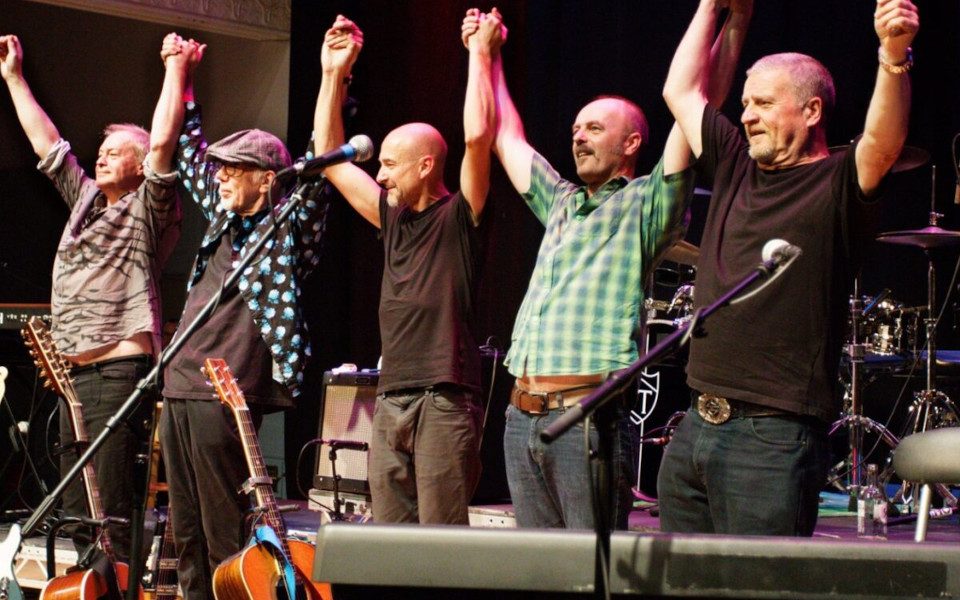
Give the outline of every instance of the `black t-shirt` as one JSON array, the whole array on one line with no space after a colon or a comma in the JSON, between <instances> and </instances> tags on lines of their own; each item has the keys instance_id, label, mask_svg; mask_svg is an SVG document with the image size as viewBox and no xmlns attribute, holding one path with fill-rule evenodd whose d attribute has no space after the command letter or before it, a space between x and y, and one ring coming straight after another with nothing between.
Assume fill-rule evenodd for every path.
<instances>
[{"instance_id":1,"label":"black t-shirt","mask_svg":"<svg viewBox=\"0 0 960 600\"><path fill-rule=\"evenodd\" d=\"M475 284L478 270L478 238L468 203L459 192L445 197L421 212L388 206L385 191L380 197L380 216L385 255L379 313L382 348L382 365L378 389L379 393L407 388L416 388L443 383L452 383L479 391L479 352L474 329Z\"/></svg>"},{"instance_id":2,"label":"black t-shirt","mask_svg":"<svg viewBox=\"0 0 960 600\"><path fill-rule=\"evenodd\" d=\"M292 401L282 385L272 379L273 360L252 316L237 288L233 286L224 295L209 321L196 331L183 348L167 366L164 372L164 397L197 400L216 400L216 395L202 367L206 358L224 358L249 405L285 407L292 406ZM231 248L234 232L231 228L221 238L220 245L211 257L201 278L190 290L181 319L181 327L188 325L219 289L232 270L234 261L239 259Z\"/></svg>"},{"instance_id":3,"label":"black t-shirt","mask_svg":"<svg viewBox=\"0 0 960 600\"><path fill-rule=\"evenodd\" d=\"M866 204L858 185L853 146L817 162L776 171L762 171L749 156L739 128L709 105L702 119L703 152L696 165L697 172L713 190L701 245L695 289L695 306L707 306L759 266L764 243L778 237L800 247L803 253L778 279L750 300L718 310L703 324L704 336L692 340L687 370L689 386L697 390L777 408L831 422L839 413L836 378L843 341L843 325L858 250L873 229L873 203Z\"/></svg>"}]
</instances>

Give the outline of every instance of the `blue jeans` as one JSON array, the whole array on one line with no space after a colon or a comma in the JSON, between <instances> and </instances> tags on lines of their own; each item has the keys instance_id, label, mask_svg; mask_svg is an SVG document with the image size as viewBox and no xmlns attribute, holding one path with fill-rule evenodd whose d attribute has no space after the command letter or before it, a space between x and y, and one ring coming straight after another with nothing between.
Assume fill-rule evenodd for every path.
<instances>
[{"instance_id":1,"label":"blue jeans","mask_svg":"<svg viewBox=\"0 0 960 600\"><path fill-rule=\"evenodd\" d=\"M595 524L591 496L591 465L585 445L583 424L577 424L549 445L540 441L540 432L556 420L564 411L557 409L541 415L526 413L511 405L507 407L504 440L505 463L509 487L518 527L547 528L593 529ZM611 521L616 529L625 529L632 504L631 485L635 478L634 433L619 409L616 415L617 433L614 437L612 452L612 514ZM596 449L598 441L597 428L590 424L590 447Z\"/></svg>"},{"instance_id":2,"label":"blue jeans","mask_svg":"<svg viewBox=\"0 0 960 600\"><path fill-rule=\"evenodd\" d=\"M478 483L481 469L479 450L482 415L472 393L454 386L440 385L403 393L388 393L377 398L373 418L368 470L374 520L382 523L469 524L469 504Z\"/></svg>"},{"instance_id":3,"label":"blue jeans","mask_svg":"<svg viewBox=\"0 0 960 600\"><path fill-rule=\"evenodd\" d=\"M705 422L694 408L687 412L665 450L658 477L661 530L666 532L756 535L811 536L816 523L820 491L825 484L830 461L826 425L810 417L776 416L733 418L720 426Z\"/></svg>"}]
</instances>

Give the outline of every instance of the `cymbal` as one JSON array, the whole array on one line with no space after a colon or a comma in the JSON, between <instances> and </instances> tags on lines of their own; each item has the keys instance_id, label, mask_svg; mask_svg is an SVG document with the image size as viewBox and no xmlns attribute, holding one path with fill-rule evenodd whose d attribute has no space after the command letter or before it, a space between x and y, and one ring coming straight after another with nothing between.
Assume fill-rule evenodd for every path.
<instances>
[{"instance_id":1,"label":"cymbal","mask_svg":"<svg viewBox=\"0 0 960 600\"><path fill-rule=\"evenodd\" d=\"M950 246L960 245L960 231L945 230L937 226L930 226L917 230L907 230L881 233L876 239L881 242L913 246L926 249Z\"/></svg>"},{"instance_id":2,"label":"cymbal","mask_svg":"<svg viewBox=\"0 0 960 600\"><path fill-rule=\"evenodd\" d=\"M929 161L930 157L929 152L921 148L912 146L904 146L901 150L900 154L889 171L895 173L911 170L924 165ZM847 149L850 145L845 145L833 146L828 149L830 153L833 153ZM858 140L863 135L861 134L855 137L854 141Z\"/></svg>"},{"instance_id":3,"label":"cymbal","mask_svg":"<svg viewBox=\"0 0 960 600\"><path fill-rule=\"evenodd\" d=\"M699 251L698 247L688 242L681 240L666 251L663 258L666 260L687 265L695 266L699 257Z\"/></svg>"}]
</instances>

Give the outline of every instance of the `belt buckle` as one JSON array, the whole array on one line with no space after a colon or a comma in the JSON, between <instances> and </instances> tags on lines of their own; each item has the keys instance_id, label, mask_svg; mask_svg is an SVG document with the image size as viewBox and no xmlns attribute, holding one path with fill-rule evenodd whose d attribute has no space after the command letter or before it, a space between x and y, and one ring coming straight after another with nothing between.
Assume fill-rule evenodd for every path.
<instances>
[{"instance_id":1,"label":"belt buckle","mask_svg":"<svg viewBox=\"0 0 960 600\"><path fill-rule=\"evenodd\" d=\"M696 406L698 414L707 422L715 425L719 425L728 421L731 416L731 406L727 399L713 394L701 394L697 400Z\"/></svg>"},{"instance_id":2,"label":"belt buckle","mask_svg":"<svg viewBox=\"0 0 960 600\"><path fill-rule=\"evenodd\" d=\"M526 394L531 397L539 399L540 403L540 410L535 414L545 414L549 412L549 392L541 392L527 391Z\"/></svg>"}]
</instances>

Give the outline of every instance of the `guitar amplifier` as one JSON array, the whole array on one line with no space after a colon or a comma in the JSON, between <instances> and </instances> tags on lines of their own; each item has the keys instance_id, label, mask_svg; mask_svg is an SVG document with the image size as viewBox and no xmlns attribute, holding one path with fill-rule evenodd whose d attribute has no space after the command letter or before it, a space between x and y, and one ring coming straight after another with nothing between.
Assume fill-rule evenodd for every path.
<instances>
[{"instance_id":1,"label":"guitar amplifier","mask_svg":"<svg viewBox=\"0 0 960 600\"><path fill-rule=\"evenodd\" d=\"M372 422L379 376L378 372L335 373L327 370L324 374L321 413L318 435L325 442L318 447L313 487L319 490L334 491L333 470L340 477L339 492L369 496L367 469L368 452L350 447L335 448L336 464L331 464L331 441L369 443L372 436Z\"/></svg>"}]
</instances>

